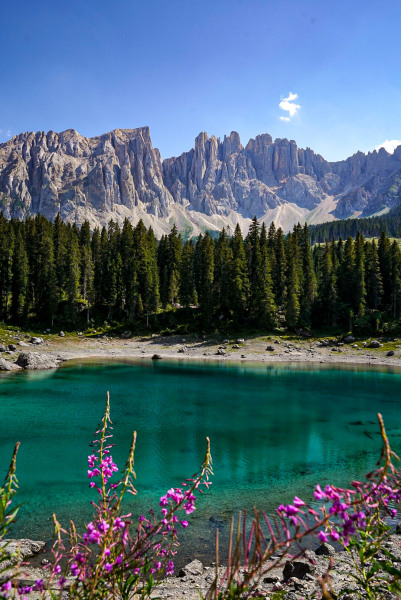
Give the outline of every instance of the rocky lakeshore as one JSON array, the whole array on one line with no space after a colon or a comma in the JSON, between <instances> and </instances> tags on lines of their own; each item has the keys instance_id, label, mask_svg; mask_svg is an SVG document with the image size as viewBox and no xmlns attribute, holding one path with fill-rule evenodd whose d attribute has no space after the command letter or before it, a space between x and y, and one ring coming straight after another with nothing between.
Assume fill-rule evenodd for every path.
<instances>
[{"instance_id":1,"label":"rocky lakeshore","mask_svg":"<svg viewBox=\"0 0 401 600\"><path fill-rule=\"evenodd\" d=\"M344 550L337 551L329 544L323 543L315 551L307 550L304 555L291 561L283 559L279 565L275 566L277 557L272 557L272 561L268 564L255 589L256 597L289 600L306 600L318 597L321 590L318 577L325 577L332 561L327 587L335 598L341 597L346 600L357 600L362 592L353 577L355 573L352 556ZM174 600L198 600L206 595L216 576L216 565L205 566L200 560L194 560L182 567L177 574L166 579L152 591L151 597ZM51 558L46 550L44 542L24 540L12 540L9 546L9 552L19 552L20 557L25 563L18 578L20 584L26 586L33 585L38 578L48 582L48 570L44 568ZM393 533L383 544L384 550L392 553L398 559L394 566L401 568L401 534ZM400 597L392 592L386 592L379 597L390 600ZM41 596L38 592L33 592L28 596L30 600L35 600ZM375 558L379 560L386 560L385 554L379 551ZM224 567L218 567L220 579L225 571ZM50 584L49 589L58 589L56 585Z\"/></svg>"},{"instance_id":2,"label":"rocky lakeshore","mask_svg":"<svg viewBox=\"0 0 401 600\"><path fill-rule=\"evenodd\" d=\"M16 332L0 338L0 371L47 369L56 368L68 360L97 359L131 360L168 359L235 362L240 363L304 363L354 365L367 365L375 367L401 367L401 341L397 338L368 338L363 341L357 341L351 336L337 338L331 337L317 339L300 336L256 336L227 338L218 334L206 337L189 334L185 336L153 334L144 336L133 335L129 330L120 334L97 333L65 335L46 333L41 337L32 337Z\"/></svg>"}]
</instances>

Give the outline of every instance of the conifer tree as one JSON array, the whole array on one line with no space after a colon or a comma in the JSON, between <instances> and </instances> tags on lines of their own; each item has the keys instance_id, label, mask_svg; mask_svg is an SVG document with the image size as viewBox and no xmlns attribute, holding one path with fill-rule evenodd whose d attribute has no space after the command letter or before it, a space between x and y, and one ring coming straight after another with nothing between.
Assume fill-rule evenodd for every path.
<instances>
[{"instance_id":1,"label":"conifer tree","mask_svg":"<svg viewBox=\"0 0 401 600\"><path fill-rule=\"evenodd\" d=\"M232 277L233 263L233 255L230 247L225 229L223 228L216 243L214 257L214 285L215 305L220 312L227 315L231 312L233 279Z\"/></svg>"},{"instance_id":2,"label":"conifer tree","mask_svg":"<svg viewBox=\"0 0 401 600\"><path fill-rule=\"evenodd\" d=\"M89 324L90 316L90 308L94 301L94 290L93 286L94 280L94 267L92 259L91 239L89 222L85 221L81 227L79 234L80 260L80 287L82 300L86 306L86 318L87 324Z\"/></svg>"},{"instance_id":3,"label":"conifer tree","mask_svg":"<svg viewBox=\"0 0 401 600\"><path fill-rule=\"evenodd\" d=\"M392 304L392 315L394 319L398 318L400 316L401 308L401 252L398 243L395 239L391 244L390 249L391 280Z\"/></svg>"},{"instance_id":4,"label":"conifer tree","mask_svg":"<svg viewBox=\"0 0 401 600\"><path fill-rule=\"evenodd\" d=\"M311 317L312 307L316 296L317 286L316 276L314 270L310 245L309 236L309 231L306 223L299 235L300 250L301 272L300 284L302 292L300 296L300 319L303 324L308 327L311 325Z\"/></svg>"},{"instance_id":5,"label":"conifer tree","mask_svg":"<svg viewBox=\"0 0 401 600\"><path fill-rule=\"evenodd\" d=\"M248 258L248 270L250 285L249 312L250 318L256 323L271 328L275 325L275 320L276 312L272 290L270 267L268 258L266 230L262 227L262 239L261 241L259 230L259 224L255 216L250 226L246 242Z\"/></svg>"},{"instance_id":6,"label":"conifer tree","mask_svg":"<svg viewBox=\"0 0 401 600\"><path fill-rule=\"evenodd\" d=\"M365 269L366 273L366 285L367 303L370 308L376 310L378 309L381 299L383 288L377 249L375 240L373 239L371 243L365 243L365 255L366 265Z\"/></svg>"},{"instance_id":7,"label":"conifer tree","mask_svg":"<svg viewBox=\"0 0 401 600\"><path fill-rule=\"evenodd\" d=\"M342 254L342 259L339 263L338 276L337 275L338 285L338 295L342 302L347 305L349 310L353 310L354 304L354 290L355 266L355 261L354 242L350 235L345 242Z\"/></svg>"},{"instance_id":8,"label":"conifer tree","mask_svg":"<svg viewBox=\"0 0 401 600\"><path fill-rule=\"evenodd\" d=\"M279 228L276 233L275 237L273 250L274 258L272 269L272 274L273 290L277 307L280 309L284 306L286 299L286 282L287 262L285 250L283 229Z\"/></svg>"},{"instance_id":9,"label":"conifer tree","mask_svg":"<svg viewBox=\"0 0 401 600\"><path fill-rule=\"evenodd\" d=\"M249 281L246 257L241 230L239 224L237 224L234 233L232 240L232 291L231 304L233 312L233 316L236 322L241 321L244 317L247 309L249 296Z\"/></svg>"},{"instance_id":10,"label":"conifer tree","mask_svg":"<svg viewBox=\"0 0 401 600\"><path fill-rule=\"evenodd\" d=\"M320 324L324 324L330 326L335 326L337 321L337 303L336 284L335 269L333 265L333 254L328 242L326 242L323 254L323 258L320 263L321 267L318 285L318 320Z\"/></svg>"},{"instance_id":11,"label":"conifer tree","mask_svg":"<svg viewBox=\"0 0 401 600\"><path fill-rule=\"evenodd\" d=\"M65 294L66 282L69 258L69 250L67 240L67 227L61 218L60 213L57 213L54 223L53 228L54 263L56 285L57 301L60 302L65 299Z\"/></svg>"},{"instance_id":12,"label":"conifer tree","mask_svg":"<svg viewBox=\"0 0 401 600\"><path fill-rule=\"evenodd\" d=\"M68 227L66 236L66 240L69 251L69 257L66 270L65 291L68 304L68 318L71 323L76 322L78 308L77 303L80 297L79 289L80 277L80 267L81 257L79 247L78 233L74 227Z\"/></svg>"},{"instance_id":13,"label":"conifer tree","mask_svg":"<svg viewBox=\"0 0 401 600\"><path fill-rule=\"evenodd\" d=\"M180 267L179 269L182 246L182 240L175 223L170 233L166 238L165 245L165 253L164 270L163 274L165 277L165 298L166 304L174 304L178 303L179 299Z\"/></svg>"},{"instance_id":14,"label":"conifer tree","mask_svg":"<svg viewBox=\"0 0 401 600\"><path fill-rule=\"evenodd\" d=\"M11 318L13 322L23 324L28 316L28 299L27 295L28 277L28 261L23 236L19 227L15 239L12 267L12 280L11 289L12 293L11 310Z\"/></svg>"},{"instance_id":15,"label":"conifer tree","mask_svg":"<svg viewBox=\"0 0 401 600\"><path fill-rule=\"evenodd\" d=\"M298 259L297 232L294 228L294 233L289 233L286 240L286 260L287 264L286 283L285 317L287 326L289 329L293 329L299 324L300 306L299 298L300 290L300 277Z\"/></svg>"},{"instance_id":16,"label":"conifer tree","mask_svg":"<svg viewBox=\"0 0 401 600\"><path fill-rule=\"evenodd\" d=\"M188 240L184 245L181 253L180 268L180 275L179 282L180 280L179 295L181 304L186 308L197 303L197 297L195 285L194 262L195 248L192 240Z\"/></svg>"},{"instance_id":17,"label":"conifer tree","mask_svg":"<svg viewBox=\"0 0 401 600\"><path fill-rule=\"evenodd\" d=\"M355 270L353 275L352 282L354 287L353 292L353 307L356 315L360 317L364 315L366 303L365 269L364 240L363 236L358 231L355 241Z\"/></svg>"},{"instance_id":18,"label":"conifer tree","mask_svg":"<svg viewBox=\"0 0 401 600\"><path fill-rule=\"evenodd\" d=\"M133 228L128 219L125 219L123 225L120 244L121 248L122 272L122 279L124 291L124 308L126 316L131 320L134 320L135 316L135 310L137 299L138 290L137 289L137 267L135 259Z\"/></svg>"},{"instance_id":19,"label":"conifer tree","mask_svg":"<svg viewBox=\"0 0 401 600\"><path fill-rule=\"evenodd\" d=\"M92 235L91 245L94 276L93 275L94 306L96 311L102 304L102 248L104 240L104 236L107 235L104 228L102 230L102 235L97 227L95 229Z\"/></svg>"},{"instance_id":20,"label":"conifer tree","mask_svg":"<svg viewBox=\"0 0 401 600\"><path fill-rule=\"evenodd\" d=\"M53 232L51 224L43 216L39 215L35 218L33 264L36 277L34 283L34 308L38 319L42 321L51 320L52 326L57 308L57 285L54 261Z\"/></svg>"},{"instance_id":21,"label":"conifer tree","mask_svg":"<svg viewBox=\"0 0 401 600\"><path fill-rule=\"evenodd\" d=\"M389 309L393 303L393 298L392 269L390 253L390 243L389 239L384 232L382 232L378 243L378 254L380 270L382 278L383 291L382 298L382 303L385 310Z\"/></svg>"},{"instance_id":22,"label":"conifer tree","mask_svg":"<svg viewBox=\"0 0 401 600\"><path fill-rule=\"evenodd\" d=\"M198 292L198 298L203 317L204 322L206 322L212 318L214 313L213 285L214 281L214 244L209 232L206 232L204 236L199 236L197 244L198 272L199 283Z\"/></svg>"},{"instance_id":23,"label":"conifer tree","mask_svg":"<svg viewBox=\"0 0 401 600\"><path fill-rule=\"evenodd\" d=\"M12 274L12 264L14 240L14 233L10 225L6 220L2 212L0 214L0 320L7 320L11 288Z\"/></svg>"}]
</instances>

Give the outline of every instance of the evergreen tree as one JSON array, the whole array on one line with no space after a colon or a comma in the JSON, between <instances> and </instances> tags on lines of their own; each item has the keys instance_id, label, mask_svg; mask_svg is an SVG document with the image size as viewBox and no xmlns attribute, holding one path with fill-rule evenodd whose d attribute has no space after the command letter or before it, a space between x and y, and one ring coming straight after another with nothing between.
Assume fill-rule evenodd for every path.
<instances>
[{"instance_id":1,"label":"evergreen tree","mask_svg":"<svg viewBox=\"0 0 401 600\"><path fill-rule=\"evenodd\" d=\"M318 285L318 301L317 320L320 325L324 324L330 326L336 326L337 316L337 301L336 286L335 269L333 265L333 253L327 241L324 248L323 259L321 262L321 267Z\"/></svg>"},{"instance_id":2,"label":"evergreen tree","mask_svg":"<svg viewBox=\"0 0 401 600\"><path fill-rule=\"evenodd\" d=\"M248 256L248 273L250 284L249 313L251 319L256 323L270 328L275 325L276 310L272 290L270 267L268 259L266 231L263 227L261 240L259 230L259 226L256 216L252 221L246 241L247 252Z\"/></svg>"},{"instance_id":3,"label":"evergreen tree","mask_svg":"<svg viewBox=\"0 0 401 600\"><path fill-rule=\"evenodd\" d=\"M317 285L316 276L314 270L312 257L309 238L309 233L307 224L305 224L303 231L301 231L299 236L300 246L301 274L300 282L302 293L300 296L300 320L305 326L310 327L311 323L311 317L312 307L316 297Z\"/></svg>"},{"instance_id":4,"label":"evergreen tree","mask_svg":"<svg viewBox=\"0 0 401 600\"><path fill-rule=\"evenodd\" d=\"M226 315L226 316L231 312L233 280L232 276L233 266L233 254L229 244L225 229L223 228L216 243L214 257L214 291L215 297L214 301L218 311Z\"/></svg>"},{"instance_id":5,"label":"evergreen tree","mask_svg":"<svg viewBox=\"0 0 401 600\"><path fill-rule=\"evenodd\" d=\"M280 308L284 306L286 299L286 281L287 263L285 250L283 229L279 228L275 237L273 250L274 258L272 269L272 278L275 301L278 308Z\"/></svg>"},{"instance_id":6,"label":"evergreen tree","mask_svg":"<svg viewBox=\"0 0 401 600\"><path fill-rule=\"evenodd\" d=\"M376 310L378 309L381 299L383 289L377 248L375 240L371 240L373 241L365 244L365 255L366 265L365 269L366 275L366 287L367 303L370 308Z\"/></svg>"},{"instance_id":7,"label":"evergreen tree","mask_svg":"<svg viewBox=\"0 0 401 600\"><path fill-rule=\"evenodd\" d=\"M80 285L81 295L84 305L86 305L86 318L87 324L89 324L90 316L90 308L94 301L94 267L92 257L91 239L89 222L85 221L82 226L79 235L80 259Z\"/></svg>"},{"instance_id":8,"label":"evergreen tree","mask_svg":"<svg viewBox=\"0 0 401 600\"><path fill-rule=\"evenodd\" d=\"M199 283L198 292L198 298L204 322L208 322L213 317L214 311L213 292L212 294L214 279L214 243L208 231L204 236L199 236L196 249L196 253L198 261L197 267L198 271L197 275Z\"/></svg>"},{"instance_id":9,"label":"evergreen tree","mask_svg":"<svg viewBox=\"0 0 401 600\"><path fill-rule=\"evenodd\" d=\"M78 232L72 227L68 227L67 231L66 240L69 250L69 258L66 269L65 290L67 301L67 318L72 324L76 321L78 309L78 301L80 298L79 286L80 282L80 264L81 258L79 246Z\"/></svg>"},{"instance_id":10,"label":"evergreen tree","mask_svg":"<svg viewBox=\"0 0 401 600\"><path fill-rule=\"evenodd\" d=\"M354 299L353 306L356 315L360 317L364 315L366 303L365 269L364 240L363 236L358 231L355 241L355 270L352 278Z\"/></svg>"},{"instance_id":11,"label":"evergreen tree","mask_svg":"<svg viewBox=\"0 0 401 600\"><path fill-rule=\"evenodd\" d=\"M300 277L298 259L297 232L295 229L293 233L288 234L286 242L286 260L287 264L286 283L285 317L287 326L289 329L293 329L299 324L300 306L299 298L300 290Z\"/></svg>"},{"instance_id":12,"label":"evergreen tree","mask_svg":"<svg viewBox=\"0 0 401 600\"><path fill-rule=\"evenodd\" d=\"M399 318L401 310L401 252L398 243L395 239L391 244L390 251L391 279L392 310L392 316L394 319Z\"/></svg>"},{"instance_id":13,"label":"evergreen tree","mask_svg":"<svg viewBox=\"0 0 401 600\"><path fill-rule=\"evenodd\" d=\"M186 308L197 303L197 297L195 285L194 260L195 252L193 241L191 240L185 243L181 252L180 269L180 275L179 282L180 280L179 295L181 304Z\"/></svg>"},{"instance_id":14,"label":"evergreen tree","mask_svg":"<svg viewBox=\"0 0 401 600\"><path fill-rule=\"evenodd\" d=\"M378 254L380 271L382 278L383 291L382 298L382 305L385 310L390 309L393 303L393 298L392 269L390 253L390 241L384 232L382 232L378 244Z\"/></svg>"},{"instance_id":15,"label":"evergreen tree","mask_svg":"<svg viewBox=\"0 0 401 600\"><path fill-rule=\"evenodd\" d=\"M53 232L51 223L39 214L35 219L34 238L33 242L34 246L34 251L32 255L32 265L31 270L35 275L33 283L34 308L37 318L42 321L51 320L51 324L53 325L58 303L57 286L54 259Z\"/></svg>"},{"instance_id":16,"label":"evergreen tree","mask_svg":"<svg viewBox=\"0 0 401 600\"><path fill-rule=\"evenodd\" d=\"M131 223L126 219L125 219L122 230L120 245L121 249L122 271L122 278L124 290L124 308L126 316L131 320L134 320L136 307L138 290L137 289L137 270L135 258L133 229Z\"/></svg>"},{"instance_id":17,"label":"evergreen tree","mask_svg":"<svg viewBox=\"0 0 401 600\"><path fill-rule=\"evenodd\" d=\"M28 299L27 295L28 277L28 261L23 236L20 229L18 229L15 239L12 268L12 283L11 288L12 292L11 313L11 319L16 323L24 323L28 315Z\"/></svg>"},{"instance_id":18,"label":"evergreen tree","mask_svg":"<svg viewBox=\"0 0 401 600\"><path fill-rule=\"evenodd\" d=\"M248 306L249 290L249 282L246 257L241 230L239 225L237 223L232 240L232 289L231 304L233 312L233 316L236 322L241 321L244 317Z\"/></svg>"},{"instance_id":19,"label":"evergreen tree","mask_svg":"<svg viewBox=\"0 0 401 600\"><path fill-rule=\"evenodd\" d=\"M0 320L7 320L11 288L12 274L13 247L14 245L14 233L10 225L6 220L2 212L0 214Z\"/></svg>"}]
</instances>

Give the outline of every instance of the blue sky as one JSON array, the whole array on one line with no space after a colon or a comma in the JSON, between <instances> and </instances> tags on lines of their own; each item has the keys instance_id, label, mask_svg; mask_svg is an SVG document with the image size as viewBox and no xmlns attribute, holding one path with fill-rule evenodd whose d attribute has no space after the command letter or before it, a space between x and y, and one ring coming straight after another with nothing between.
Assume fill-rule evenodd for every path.
<instances>
[{"instance_id":1,"label":"blue sky","mask_svg":"<svg viewBox=\"0 0 401 600\"><path fill-rule=\"evenodd\" d=\"M401 4L399 0L387 1L207 0L196 2L176 0L50 0L2 2L0 16L0 142L22 131L75 129L85 136L94 136L118 128L150 127L153 144L160 149L163 159L192 148L195 136L202 130L220 137L238 130L243 144L260 132L296 140L300 147L309 146L329 160L340 160L359 150L372 150L387 139L401 139Z\"/></svg>"}]
</instances>

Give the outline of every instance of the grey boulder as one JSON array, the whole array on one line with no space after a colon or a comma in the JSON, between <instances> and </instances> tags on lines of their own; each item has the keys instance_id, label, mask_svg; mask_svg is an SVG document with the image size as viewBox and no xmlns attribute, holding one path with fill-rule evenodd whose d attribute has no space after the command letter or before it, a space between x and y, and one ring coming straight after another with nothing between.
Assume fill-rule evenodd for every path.
<instances>
[{"instance_id":1,"label":"grey boulder","mask_svg":"<svg viewBox=\"0 0 401 600\"><path fill-rule=\"evenodd\" d=\"M285 581L293 577L295 577L299 579L303 579L306 575L313 575L316 571L316 566L306 561L294 560L286 563L283 570L283 576Z\"/></svg>"},{"instance_id":2,"label":"grey boulder","mask_svg":"<svg viewBox=\"0 0 401 600\"><path fill-rule=\"evenodd\" d=\"M0 371L10 371L14 370L14 368L13 364L6 360L2 358L0 358Z\"/></svg>"},{"instance_id":3,"label":"grey boulder","mask_svg":"<svg viewBox=\"0 0 401 600\"><path fill-rule=\"evenodd\" d=\"M179 575L180 577L189 576L195 576L202 575L204 571L204 567L202 563L199 560L195 559L180 570Z\"/></svg>"},{"instance_id":4,"label":"grey boulder","mask_svg":"<svg viewBox=\"0 0 401 600\"><path fill-rule=\"evenodd\" d=\"M20 354L16 360L16 364L24 369L29 370L52 369L58 367L58 361L52 356L47 354L43 354L34 352L26 352Z\"/></svg>"},{"instance_id":5,"label":"grey boulder","mask_svg":"<svg viewBox=\"0 0 401 600\"><path fill-rule=\"evenodd\" d=\"M22 539L18 540L14 539L3 539L0 543L0 548L5 548L11 559L2 563L2 567L7 567L17 562L33 556L41 551L45 546L45 542L41 541L35 541L28 539Z\"/></svg>"}]
</instances>

